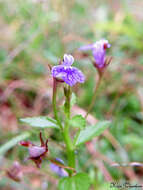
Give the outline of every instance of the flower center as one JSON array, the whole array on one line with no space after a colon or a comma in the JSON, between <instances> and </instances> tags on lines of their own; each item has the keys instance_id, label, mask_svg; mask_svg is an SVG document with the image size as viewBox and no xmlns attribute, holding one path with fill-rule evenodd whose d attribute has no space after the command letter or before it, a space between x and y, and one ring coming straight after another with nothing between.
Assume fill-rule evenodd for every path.
<instances>
[{"instance_id":1,"label":"flower center","mask_svg":"<svg viewBox=\"0 0 143 190\"><path fill-rule=\"evenodd\" d=\"M105 42L103 46L104 50L108 48L108 44L106 43Z\"/></svg>"},{"instance_id":2,"label":"flower center","mask_svg":"<svg viewBox=\"0 0 143 190\"><path fill-rule=\"evenodd\" d=\"M64 66L65 71L67 69L72 69L72 67L70 66Z\"/></svg>"}]
</instances>

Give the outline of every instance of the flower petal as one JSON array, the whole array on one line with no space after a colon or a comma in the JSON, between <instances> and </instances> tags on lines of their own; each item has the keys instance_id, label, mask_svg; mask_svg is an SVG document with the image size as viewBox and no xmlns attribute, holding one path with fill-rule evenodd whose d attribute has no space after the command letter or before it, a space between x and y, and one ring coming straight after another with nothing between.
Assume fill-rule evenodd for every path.
<instances>
[{"instance_id":1,"label":"flower petal","mask_svg":"<svg viewBox=\"0 0 143 190\"><path fill-rule=\"evenodd\" d=\"M75 67L72 67L71 64L73 63L74 59L71 55L64 54L66 55L64 55L63 64L61 65L55 66L53 67L51 72L53 77L58 78L60 78L69 85L72 86L76 84L78 82L83 83L85 79L85 78L82 72Z\"/></svg>"},{"instance_id":2,"label":"flower petal","mask_svg":"<svg viewBox=\"0 0 143 190\"><path fill-rule=\"evenodd\" d=\"M94 50L93 53L94 58L96 62L96 65L100 66L98 67L103 67L104 66L105 56L105 50L99 48L99 49Z\"/></svg>"},{"instance_id":3,"label":"flower petal","mask_svg":"<svg viewBox=\"0 0 143 190\"><path fill-rule=\"evenodd\" d=\"M70 66L73 64L74 60L74 59L72 55L64 54L63 65Z\"/></svg>"},{"instance_id":4,"label":"flower petal","mask_svg":"<svg viewBox=\"0 0 143 190\"><path fill-rule=\"evenodd\" d=\"M63 77L63 79L68 85L72 86L76 84L78 82L83 83L85 80L85 78L83 74L80 70L75 67L71 67L67 69L67 75Z\"/></svg>"},{"instance_id":5,"label":"flower petal","mask_svg":"<svg viewBox=\"0 0 143 190\"><path fill-rule=\"evenodd\" d=\"M67 75L63 77L63 79L68 85L72 86L76 84L77 80L75 79L73 74L71 73L67 74Z\"/></svg>"},{"instance_id":6,"label":"flower petal","mask_svg":"<svg viewBox=\"0 0 143 190\"><path fill-rule=\"evenodd\" d=\"M83 73L78 69L76 67L72 67L73 73L73 75L77 82L82 83L84 83L85 79L85 77Z\"/></svg>"},{"instance_id":7,"label":"flower petal","mask_svg":"<svg viewBox=\"0 0 143 190\"><path fill-rule=\"evenodd\" d=\"M90 45L86 45L79 48L79 50L83 51L90 50L94 49L94 44L88 44Z\"/></svg>"},{"instance_id":8,"label":"flower petal","mask_svg":"<svg viewBox=\"0 0 143 190\"><path fill-rule=\"evenodd\" d=\"M106 49L111 47L111 46L108 41L109 40L102 39L100 40L95 43L85 46L81 47L80 50L92 50L93 55L95 60L95 64L97 68L98 67L101 68L105 66L105 59Z\"/></svg>"},{"instance_id":9,"label":"flower petal","mask_svg":"<svg viewBox=\"0 0 143 190\"><path fill-rule=\"evenodd\" d=\"M30 157L35 158L41 156L44 152L45 154L46 150L45 147L31 146L33 147L30 147L28 148Z\"/></svg>"},{"instance_id":10,"label":"flower petal","mask_svg":"<svg viewBox=\"0 0 143 190\"><path fill-rule=\"evenodd\" d=\"M68 176L68 174L64 169L57 165L53 163L51 163L50 166L51 170L57 174L57 175L61 177ZM62 164L64 164L64 163L61 159L57 158L55 159Z\"/></svg>"},{"instance_id":11,"label":"flower petal","mask_svg":"<svg viewBox=\"0 0 143 190\"><path fill-rule=\"evenodd\" d=\"M60 65L52 67L52 71L51 72L53 77L58 78L64 78L62 77L66 75L66 71L64 66L63 65Z\"/></svg>"}]
</instances>

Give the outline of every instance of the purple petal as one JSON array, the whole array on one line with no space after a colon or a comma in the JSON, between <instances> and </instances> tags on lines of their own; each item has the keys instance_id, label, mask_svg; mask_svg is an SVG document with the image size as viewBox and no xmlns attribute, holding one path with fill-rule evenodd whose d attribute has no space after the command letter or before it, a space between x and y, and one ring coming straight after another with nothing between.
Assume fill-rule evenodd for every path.
<instances>
[{"instance_id":1,"label":"purple petal","mask_svg":"<svg viewBox=\"0 0 143 190\"><path fill-rule=\"evenodd\" d=\"M53 77L60 78L64 78L62 77L66 75L65 67L63 65L59 65L57 66L52 67L52 71L51 72Z\"/></svg>"},{"instance_id":2,"label":"purple petal","mask_svg":"<svg viewBox=\"0 0 143 190\"><path fill-rule=\"evenodd\" d=\"M59 158L56 158L54 159L62 164L64 164L64 161L63 160Z\"/></svg>"},{"instance_id":3,"label":"purple petal","mask_svg":"<svg viewBox=\"0 0 143 190\"><path fill-rule=\"evenodd\" d=\"M52 76L55 77L63 79L68 85L72 86L76 84L78 82L83 83L85 80L85 78L83 74L80 70L75 67L68 66L58 65L59 66L54 66L52 69Z\"/></svg>"},{"instance_id":4,"label":"purple petal","mask_svg":"<svg viewBox=\"0 0 143 190\"><path fill-rule=\"evenodd\" d=\"M68 174L64 169L57 165L53 163L51 163L50 166L51 170L57 174L59 174L57 175L61 177L68 176ZM63 160L62 160L58 158L55 159L62 164L64 164Z\"/></svg>"},{"instance_id":5,"label":"purple petal","mask_svg":"<svg viewBox=\"0 0 143 190\"><path fill-rule=\"evenodd\" d=\"M105 62L106 50L108 48L111 46L108 42L108 40L105 40L104 39L97 41L95 44L95 46L93 50L93 54L95 61L97 67L101 68L105 66Z\"/></svg>"},{"instance_id":6,"label":"purple petal","mask_svg":"<svg viewBox=\"0 0 143 190\"><path fill-rule=\"evenodd\" d=\"M30 157L34 157L33 158L41 156L44 152L45 154L45 147L31 146L33 147L30 147L28 148Z\"/></svg>"},{"instance_id":7,"label":"purple petal","mask_svg":"<svg viewBox=\"0 0 143 190\"><path fill-rule=\"evenodd\" d=\"M77 82L82 83L84 83L85 79L85 77L83 73L78 69L74 67L72 67L73 71L73 75Z\"/></svg>"},{"instance_id":8,"label":"purple petal","mask_svg":"<svg viewBox=\"0 0 143 190\"><path fill-rule=\"evenodd\" d=\"M111 46L108 41L109 40L102 39L100 40L95 43L95 49L98 48L106 49L111 47ZM106 45L106 48L104 48L104 45Z\"/></svg>"},{"instance_id":9,"label":"purple petal","mask_svg":"<svg viewBox=\"0 0 143 190\"><path fill-rule=\"evenodd\" d=\"M107 48L110 48L111 46L111 44L107 43Z\"/></svg>"},{"instance_id":10,"label":"purple petal","mask_svg":"<svg viewBox=\"0 0 143 190\"><path fill-rule=\"evenodd\" d=\"M65 82L69 85L72 86L76 84L78 82L83 83L85 80L85 78L82 72L75 67L69 66L74 62L74 58L70 55L65 54L64 56L63 63L62 65L55 66L53 67L51 72L53 77L62 79Z\"/></svg>"},{"instance_id":11,"label":"purple petal","mask_svg":"<svg viewBox=\"0 0 143 190\"><path fill-rule=\"evenodd\" d=\"M101 40L100 40L95 43L85 46L81 47L80 50L92 50L95 61L97 67L101 68L104 67L105 63L105 59L106 49L111 47L111 46L108 41L108 40L103 39Z\"/></svg>"},{"instance_id":12,"label":"purple petal","mask_svg":"<svg viewBox=\"0 0 143 190\"><path fill-rule=\"evenodd\" d=\"M64 76L63 79L68 85L72 86L76 84L78 82L83 83L85 80L85 78L82 72L75 67L69 67L69 69L68 67L66 71L67 73L68 74Z\"/></svg>"},{"instance_id":13,"label":"purple petal","mask_svg":"<svg viewBox=\"0 0 143 190\"><path fill-rule=\"evenodd\" d=\"M67 76L63 77L63 79L68 85L72 86L76 84L77 82L73 75L71 74L67 74Z\"/></svg>"},{"instance_id":14,"label":"purple petal","mask_svg":"<svg viewBox=\"0 0 143 190\"><path fill-rule=\"evenodd\" d=\"M73 56L72 55L64 54L63 65L67 66L71 66L73 64L74 60Z\"/></svg>"},{"instance_id":15,"label":"purple petal","mask_svg":"<svg viewBox=\"0 0 143 190\"><path fill-rule=\"evenodd\" d=\"M94 50L93 53L94 58L96 62L96 66L97 64L100 68L104 66L105 56L105 50L101 49L96 49L98 50Z\"/></svg>"},{"instance_id":16,"label":"purple petal","mask_svg":"<svg viewBox=\"0 0 143 190\"><path fill-rule=\"evenodd\" d=\"M79 48L79 50L83 51L90 50L94 49L94 44L88 44L90 45L86 45Z\"/></svg>"},{"instance_id":17,"label":"purple petal","mask_svg":"<svg viewBox=\"0 0 143 190\"><path fill-rule=\"evenodd\" d=\"M52 163L50 165L51 170L57 174L58 176L63 177L68 176L68 173L62 168Z\"/></svg>"}]
</instances>

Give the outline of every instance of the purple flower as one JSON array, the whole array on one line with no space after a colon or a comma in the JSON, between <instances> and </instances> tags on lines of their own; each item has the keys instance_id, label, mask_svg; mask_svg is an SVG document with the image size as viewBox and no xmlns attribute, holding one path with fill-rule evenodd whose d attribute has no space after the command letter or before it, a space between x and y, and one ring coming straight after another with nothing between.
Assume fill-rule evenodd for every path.
<instances>
[{"instance_id":1,"label":"purple flower","mask_svg":"<svg viewBox=\"0 0 143 190\"><path fill-rule=\"evenodd\" d=\"M39 137L40 135L41 146L34 145L34 144L29 141L20 141L20 145L27 147L28 147L29 155L28 159L29 159L35 162L36 165L39 169L40 167L40 166L44 157L45 157L47 152L48 152L48 138L44 143L43 137L42 139L42 134L40 131L40 133Z\"/></svg>"},{"instance_id":2,"label":"purple flower","mask_svg":"<svg viewBox=\"0 0 143 190\"><path fill-rule=\"evenodd\" d=\"M53 67L51 73L52 71L52 76L55 78L61 79L66 83L71 86L75 85L77 82L82 83L85 81L85 78L83 74L80 70L75 67L70 66L73 64L74 60L73 56L71 55L64 54L64 58L62 64L57 66L55 66Z\"/></svg>"},{"instance_id":3,"label":"purple flower","mask_svg":"<svg viewBox=\"0 0 143 190\"><path fill-rule=\"evenodd\" d=\"M108 40L103 39L96 42L96 43L84 46L79 49L80 50L86 51L87 50L92 50L93 55L95 60L94 65L96 67L100 69L104 68L106 66L106 62L105 58L106 54L106 49L111 47L111 46L108 42Z\"/></svg>"},{"instance_id":4,"label":"purple flower","mask_svg":"<svg viewBox=\"0 0 143 190\"><path fill-rule=\"evenodd\" d=\"M60 166L61 163L63 166L64 164L63 160L62 160L59 158L54 159L57 161L57 164L52 163L50 165L51 170L57 174L57 175L61 177L68 176L68 173L61 167ZM60 164L58 166L58 164L59 162Z\"/></svg>"}]
</instances>

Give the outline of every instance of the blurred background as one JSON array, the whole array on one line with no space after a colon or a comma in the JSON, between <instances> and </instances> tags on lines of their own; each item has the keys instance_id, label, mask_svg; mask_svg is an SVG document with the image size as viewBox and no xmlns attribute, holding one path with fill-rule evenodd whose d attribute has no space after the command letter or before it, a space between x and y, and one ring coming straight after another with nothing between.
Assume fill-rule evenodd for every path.
<instances>
[{"instance_id":1,"label":"blurred background","mask_svg":"<svg viewBox=\"0 0 143 190\"><path fill-rule=\"evenodd\" d=\"M18 119L22 117L44 115L52 115L52 108L51 104L52 94L52 78L50 75L48 64L53 65L57 64L60 58L62 58L64 53L69 53L74 55L75 59L75 65L83 71L86 76L86 82L81 85L76 85L73 90L77 96L77 104L73 109L74 113L85 113L90 102L96 82L97 72L91 63L92 57L87 57L81 54L78 50L80 46L94 42L103 38L108 39L112 46L108 51L108 55L113 57L112 62L108 68L101 85L97 100L89 118L89 123L93 123L98 119L109 119L113 121L109 131L107 131L99 138L94 139L91 143L80 147L77 153L78 170L87 172L90 177L92 185L91 189L103 190L110 189L110 181L124 183L126 180L133 184L143 184L143 112L143 82L142 78L143 68L143 1L139 0L121 0L117 1L111 0L72 0L68 1L64 0L0 0L0 146L0 190L55 190L59 178L50 170L48 160L43 162L41 170L37 169L32 161L23 161L28 155L27 149L21 147L17 145L12 147L7 144L6 148L2 146L16 136L27 130L32 130L29 126L21 125ZM62 145L62 138L57 130L46 130L45 137L49 136L49 151L52 156L62 158L66 164L66 159ZM6 173L14 169L15 161L17 161L16 165L20 170L20 175L24 175L20 182L16 182L9 177ZM34 142L39 143L38 131L35 130L30 138ZM63 96L63 92L60 88L59 99ZM122 165L120 168L118 162Z\"/></svg>"}]
</instances>

